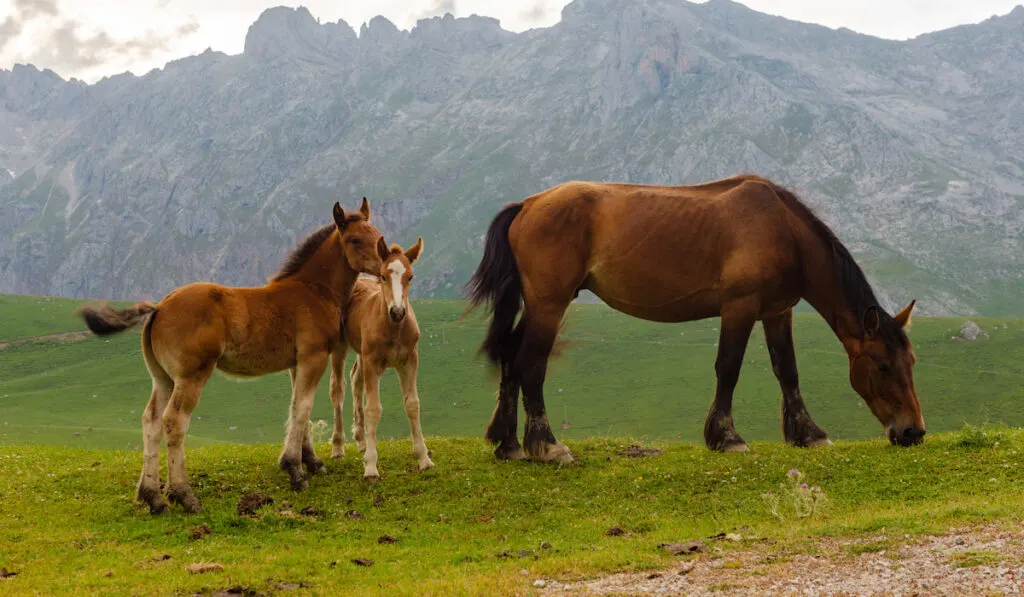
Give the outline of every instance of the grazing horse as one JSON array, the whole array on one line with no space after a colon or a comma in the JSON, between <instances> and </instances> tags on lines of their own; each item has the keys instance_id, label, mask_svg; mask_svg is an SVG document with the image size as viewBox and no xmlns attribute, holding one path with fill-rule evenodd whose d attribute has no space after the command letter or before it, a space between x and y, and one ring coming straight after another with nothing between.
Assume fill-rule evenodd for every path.
<instances>
[{"instance_id":1,"label":"grazing horse","mask_svg":"<svg viewBox=\"0 0 1024 597\"><path fill-rule=\"evenodd\" d=\"M860 267L829 227L789 190L756 175L742 175L698 185L676 187L570 181L503 208L489 226L482 260L467 287L471 310L485 301L493 313L482 351L502 372L496 408L486 434L500 459L526 458L516 437L518 396L521 387L526 418L524 442L529 457L543 461L572 462L570 451L555 439L544 410L543 387L548 361L565 310L582 289L590 290L612 308L641 319L662 322L681 322L721 316L721 330L715 369L718 385L703 429L706 446L718 451L742 451L748 448L734 428L731 412L733 395L749 336L757 320L762 322L774 372L782 389L783 434L786 442L798 446L830 445L827 434L810 418L800 393L792 334L792 308L803 298L827 321L849 356L850 383L885 428L890 442L905 446L921 442L926 431L913 381L914 352L905 332L915 301L893 317L882 310Z\"/></svg>"},{"instance_id":2,"label":"grazing horse","mask_svg":"<svg viewBox=\"0 0 1024 597\"><path fill-rule=\"evenodd\" d=\"M353 400L353 432L359 450L364 452L364 478L371 482L378 481L376 434L382 411L379 393L379 378L387 368L394 368L398 374L413 441L413 451L419 462L419 471L434 467L422 435L417 385L419 328L408 297L409 284L414 275L412 265L422 253L423 241L421 237L415 244L405 251L398 245L387 246L383 239L378 240L377 248L382 265L378 273L379 280L363 278L357 281L345 311L345 342L332 356L330 395L334 408L334 432L332 440L332 458L344 458L344 434L342 414L344 399L343 370L348 346L356 352L357 356L351 372Z\"/></svg>"},{"instance_id":3,"label":"grazing horse","mask_svg":"<svg viewBox=\"0 0 1024 597\"><path fill-rule=\"evenodd\" d=\"M157 304L143 302L118 312L105 304L85 306L81 313L91 331L99 335L115 334L146 321L141 340L145 362L152 379L152 394L143 414L144 462L136 498L148 504L153 515L166 509L159 478L159 453L162 436L166 433L168 460L168 499L192 513L201 509L187 479L183 442L203 388L215 369L238 377L254 377L289 369L291 377L292 395L287 434L279 460L280 467L289 474L292 487L299 491L308 485L306 473L313 475L323 468L308 438L308 425L316 388L328 365L329 355L342 342L341 314L360 272L379 272L381 260L376 247L382 234L370 224L370 206L364 197L360 210L346 214L337 202L334 207L334 223L324 226L302 241L267 285L255 288L237 288L199 282L175 289Z\"/></svg>"}]
</instances>

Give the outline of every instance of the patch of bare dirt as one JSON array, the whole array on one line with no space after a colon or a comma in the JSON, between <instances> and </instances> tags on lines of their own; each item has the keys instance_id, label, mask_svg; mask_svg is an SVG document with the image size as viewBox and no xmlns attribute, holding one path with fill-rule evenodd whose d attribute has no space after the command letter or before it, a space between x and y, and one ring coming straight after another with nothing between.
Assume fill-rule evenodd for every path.
<instances>
[{"instance_id":1,"label":"patch of bare dirt","mask_svg":"<svg viewBox=\"0 0 1024 597\"><path fill-rule=\"evenodd\" d=\"M76 342L84 340L90 336L90 333L86 331L69 332L50 334L18 339L5 342L0 342L0 351L7 348L35 342L54 340L61 344Z\"/></svg>"},{"instance_id":2,"label":"patch of bare dirt","mask_svg":"<svg viewBox=\"0 0 1024 597\"><path fill-rule=\"evenodd\" d=\"M1024 526L1005 531L993 525L941 535L911 539L881 536L857 539L825 540L816 545L815 555L770 553L764 546L751 546L725 551L718 548L661 571L613 575L593 580L566 583L547 579L536 579L533 584L542 594L615 595L635 595L658 594L705 596L743 595L886 596L1021 595L1024 591Z\"/></svg>"},{"instance_id":3,"label":"patch of bare dirt","mask_svg":"<svg viewBox=\"0 0 1024 597\"><path fill-rule=\"evenodd\" d=\"M246 495L242 497L237 506L237 513L241 516L251 516L255 515L257 510L263 507L274 503L274 499L266 494L255 492Z\"/></svg>"}]
</instances>

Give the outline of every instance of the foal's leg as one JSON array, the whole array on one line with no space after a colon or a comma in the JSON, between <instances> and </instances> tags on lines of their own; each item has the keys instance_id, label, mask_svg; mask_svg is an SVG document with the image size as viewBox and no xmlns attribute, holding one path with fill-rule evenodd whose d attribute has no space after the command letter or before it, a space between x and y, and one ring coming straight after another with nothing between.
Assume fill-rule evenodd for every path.
<instances>
[{"instance_id":1,"label":"foal's leg","mask_svg":"<svg viewBox=\"0 0 1024 597\"><path fill-rule=\"evenodd\" d=\"M302 470L302 447L308 432L309 419L313 404L317 386L327 367L329 356L327 352L323 352L299 357L299 361L294 374L293 393L288 422L288 429L279 462L281 468L289 474L292 489L301 490L308 487L307 477Z\"/></svg>"},{"instance_id":2,"label":"foal's leg","mask_svg":"<svg viewBox=\"0 0 1024 597\"><path fill-rule=\"evenodd\" d=\"M337 349L331 356L331 367L329 393L333 405L334 411L332 446L332 459L344 458L345 454L344 446L345 440L345 435L343 421L343 406L345 397L344 378L344 366L348 350L343 346Z\"/></svg>"},{"instance_id":3,"label":"foal's leg","mask_svg":"<svg viewBox=\"0 0 1024 597\"><path fill-rule=\"evenodd\" d=\"M420 425L420 406L416 381L418 366L418 356L414 355L398 368L398 372L402 391L405 410L409 423L413 441L413 451L419 462L419 470L431 469L434 465L429 456L429 452L425 444Z\"/></svg>"},{"instance_id":4,"label":"foal's leg","mask_svg":"<svg viewBox=\"0 0 1024 597\"><path fill-rule=\"evenodd\" d=\"M715 365L717 380L716 393L704 426L704 437L707 446L713 450L726 452L747 451L747 445L736 432L731 414L733 393L737 382L748 340L757 316L757 305L755 301L738 301L722 306L721 327L718 354Z\"/></svg>"},{"instance_id":5,"label":"foal's leg","mask_svg":"<svg viewBox=\"0 0 1024 597\"><path fill-rule=\"evenodd\" d=\"M183 443L189 428L191 416L199 400L203 388L213 371L212 365L207 370L199 372L190 377L174 380L174 385L169 402L163 414L164 431L166 435L169 473L168 498L170 502L181 505L186 512L198 512L201 507L190 486L187 476Z\"/></svg>"},{"instance_id":6,"label":"foal's leg","mask_svg":"<svg viewBox=\"0 0 1024 597\"><path fill-rule=\"evenodd\" d=\"M832 445L828 436L812 419L807 410L799 388L799 384L792 333L792 309L780 315L772 318L764 319L762 323L774 373L780 384L783 396L782 408L784 437L786 442L799 447L814 447Z\"/></svg>"},{"instance_id":7,"label":"foal's leg","mask_svg":"<svg viewBox=\"0 0 1024 597\"><path fill-rule=\"evenodd\" d=\"M377 430L382 414L382 407L379 395L379 379L383 371L378 369L372 361L362 360L361 369L366 396L365 415L365 431L364 478L371 483L376 482L380 476L377 466L378 458L376 444Z\"/></svg>"},{"instance_id":8,"label":"foal's leg","mask_svg":"<svg viewBox=\"0 0 1024 597\"><path fill-rule=\"evenodd\" d=\"M353 401L353 424L352 429L354 440L357 444L357 448L361 453L365 453L366 446L365 441L365 424L364 420L365 388L361 357L357 355L350 374L352 387Z\"/></svg>"},{"instance_id":9,"label":"foal's leg","mask_svg":"<svg viewBox=\"0 0 1024 597\"><path fill-rule=\"evenodd\" d=\"M485 439L497 445L494 452L496 457L503 460L524 460L526 456L518 440L517 432L518 407L520 388L520 382L514 370L514 365L522 340L523 324L519 324L515 329L501 355L501 377L496 406L490 423L485 434Z\"/></svg>"},{"instance_id":10,"label":"foal's leg","mask_svg":"<svg viewBox=\"0 0 1024 597\"><path fill-rule=\"evenodd\" d=\"M171 397L173 386L168 380L160 380L154 379L151 397L142 415L144 462L141 477L137 487L136 500L148 504L151 514L159 514L165 510L167 504L161 494L159 475L159 453L163 437L163 414Z\"/></svg>"},{"instance_id":11,"label":"foal's leg","mask_svg":"<svg viewBox=\"0 0 1024 597\"><path fill-rule=\"evenodd\" d=\"M311 429L311 422L307 420L307 422L301 448L301 458L306 468L306 472L309 477L319 473L324 467L323 461L316 456L315 448L312 440ZM296 368L289 369L293 396L295 387L295 380L297 372Z\"/></svg>"},{"instance_id":12,"label":"foal's leg","mask_svg":"<svg viewBox=\"0 0 1024 597\"><path fill-rule=\"evenodd\" d=\"M526 412L526 420L523 443L531 458L541 461L554 461L571 464L574 460L568 448L556 440L549 423L545 408L543 389L549 357L558 332L559 325L569 302L539 301L529 301L525 307L523 337L515 367L522 386L524 408Z\"/></svg>"}]
</instances>

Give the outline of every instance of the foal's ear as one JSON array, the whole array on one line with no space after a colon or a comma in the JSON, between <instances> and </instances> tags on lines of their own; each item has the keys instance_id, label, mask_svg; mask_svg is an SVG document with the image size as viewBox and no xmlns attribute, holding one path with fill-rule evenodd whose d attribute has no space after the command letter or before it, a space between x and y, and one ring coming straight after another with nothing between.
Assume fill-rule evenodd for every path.
<instances>
[{"instance_id":1,"label":"foal's ear","mask_svg":"<svg viewBox=\"0 0 1024 597\"><path fill-rule=\"evenodd\" d=\"M423 240L420 236L416 244L415 244L405 251L405 257L409 260L410 264L414 263L420 256L422 252L423 248Z\"/></svg>"},{"instance_id":2,"label":"foal's ear","mask_svg":"<svg viewBox=\"0 0 1024 597\"><path fill-rule=\"evenodd\" d=\"M368 201L366 197L363 197L359 212L363 215L364 219L368 222L370 221L371 213Z\"/></svg>"},{"instance_id":3,"label":"foal's ear","mask_svg":"<svg viewBox=\"0 0 1024 597\"><path fill-rule=\"evenodd\" d=\"M910 328L912 312L916 304L916 299L914 299L901 311L893 317L894 321L902 328L906 329Z\"/></svg>"},{"instance_id":4,"label":"foal's ear","mask_svg":"<svg viewBox=\"0 0 1024 597\"><path fill-rule=\"evenodd\" d=\"M335 223L339 231L344 229L346 225L346 215L344 211L339 202L335 202L333 210L333 215Z\"/></svg>"},{"instance_id":5,"label":"foal's ear","mask_svg":"<svg viewBox=\"0 0 1024 597\"><path fill-rule=\"evenodd\" d=\"M381 237L378 238L376 248L378 255L382 262L386 261L389 256L390 251L382 235Z\"/></svg>"},{"instance_id":6,"label":"foal's ear","mask_svg":"<svg viewBox=\"0 0 1024 597\"><path fill-rule=\"evenodd\" d=\"M878 311L878 307L872 305L865 313L863 319L863 325L865 338L870 340L877 336L879 331L880 323Z\"/></svg>"}]
</instances>

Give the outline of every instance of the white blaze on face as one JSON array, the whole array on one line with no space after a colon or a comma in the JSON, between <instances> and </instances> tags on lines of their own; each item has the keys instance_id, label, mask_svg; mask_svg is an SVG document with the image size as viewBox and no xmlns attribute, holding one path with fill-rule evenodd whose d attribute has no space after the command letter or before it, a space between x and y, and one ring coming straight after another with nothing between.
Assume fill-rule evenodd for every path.
<instances>
[{"instance_id":1,"label":"white blaze on face","mask_svg":"<svg viewBox=\"0 0 1024 597\"><path fill-rule=\"evenodd\" d=\"M400 260L396 259L389 264L388 269L390 272L393 300L392 306L400 306L403 304L402 297L403 291L402 282L406 269Z\"/></svg>"}]
</instances>

